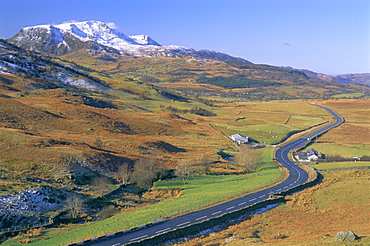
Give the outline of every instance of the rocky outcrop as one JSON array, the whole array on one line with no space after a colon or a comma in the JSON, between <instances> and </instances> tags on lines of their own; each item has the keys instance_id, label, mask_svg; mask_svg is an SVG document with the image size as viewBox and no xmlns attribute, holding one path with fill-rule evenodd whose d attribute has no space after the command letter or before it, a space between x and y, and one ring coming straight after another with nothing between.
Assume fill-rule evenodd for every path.
<instances>
[{"instance_id":1,"label":"rocky outcrop","mask_svg":"<svg viewBox=\"0 0 370 246\"><path fill-rule=\"evenodd\" d=\"M357 238L358 240L358 236L356 235L351 231L341 231L337 233L335 237L335 241L338 242L351 242L356 240Z\"/></svg>"}]
</instances>

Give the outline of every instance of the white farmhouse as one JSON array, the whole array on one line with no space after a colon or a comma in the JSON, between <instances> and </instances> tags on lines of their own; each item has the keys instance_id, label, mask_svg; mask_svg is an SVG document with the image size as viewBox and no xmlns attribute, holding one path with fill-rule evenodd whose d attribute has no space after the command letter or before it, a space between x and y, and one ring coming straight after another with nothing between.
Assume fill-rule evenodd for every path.
<instances>
[{"instance_id":1,"label":"white farmhouse","mask_svg":"<svg viewBox=\"0 0 370 246\"><path fill-rule=\"evenodd\" d=\"M239 134L234 134L228 137L230 138L230 139L240 145L240 144L244 144L249 142L249 138Z\"/></svg>"},{"instance_id":2,"label":"white farmhouse","mask_svg":"<svg viewBox=\"0 0 370 246\"><path fill-rule=\"evenodd\" d=\"M306 152L295 152L294 156L297 161L304 162L308 162L317 161L319 157L318 157L319 155L317 151L313 149L311 149Z\"/></svg>"}]
</instances>

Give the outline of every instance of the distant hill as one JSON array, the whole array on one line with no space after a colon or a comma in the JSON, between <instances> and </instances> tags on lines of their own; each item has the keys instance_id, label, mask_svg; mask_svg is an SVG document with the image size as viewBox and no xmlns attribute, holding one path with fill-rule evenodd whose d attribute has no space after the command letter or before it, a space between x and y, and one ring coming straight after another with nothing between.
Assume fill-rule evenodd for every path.
<instances>
[{"instance_id":1,"label":"distant hill","mask_svg":"<svg viewBox=\"0 0 370 246\"><path fill-rule=\"evenodd\" d=\"M312 78L316 78L321 79L327 81L333 81L339 83L357 83L366 85L370 86L370 73L349 74L335 75L327 75L322 73L318 73L305 69L297 69L290 67L282 67L284 68L303 72L308 76Z\"/></svg>"},{"instance_id":2,"label":"distant hill","mask_svg":"<svg viewBox=\"0 0 370 246\"><path fill-rule=\"evenodd\" d=\"M317 74L317 78L318 78L329 81L334 81L340 83L358 83L370 86L370 73L354 74L349 74L337 75L333 76L322 74L318 73L320 74Z\"/></svg>"}]
</instances>

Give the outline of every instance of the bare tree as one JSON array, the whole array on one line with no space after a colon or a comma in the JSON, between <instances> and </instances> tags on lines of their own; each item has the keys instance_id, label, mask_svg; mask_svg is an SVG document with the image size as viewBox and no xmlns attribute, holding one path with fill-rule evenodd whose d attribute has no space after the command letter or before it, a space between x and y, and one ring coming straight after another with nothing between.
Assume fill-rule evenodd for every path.
<instances>
[{"instance_id":1,"label":"bare tree","mask_svg":"<svg viewBox=\"0 0 370 246\"><path fill-rule=\"evenodd\" d=\"M79 217L83 211L84 209L84 200L80 197L76 195L72 195L67 201L65 207L69 212L70 217L73 219L75 219Z\"/></svg>"},{"instance_id":2,"label":"bare tree","mask_svg":"<svg viewBox=\"0 0 370 246\"><path fill-rule=\"evenodd\" d=\"M209 174L212 162L210 161L210 157L207 155L205 155L205 157L204 155L200 161L200 165L203 167L204 171L204 172L206 175Z\"/></svg>"},{"instance_id":3,"label":"bare tree","mask_svg":"<svg viewBox=\"0 0 370 246\"><path fill-rule=\"evenodd\" d=\"M108 193L111 187L111 183L109 179L106 177L101 177L94 179L94 181L92 183L92 189L95 193L97 196L97 197L101 198L107 193Z\"/></svg>"},{"instance_id":4,"label":"bare tree","mask_svg":"<svg viewBox=\"0 0 370 246\"><path fill-rule=\"evenodd\" d=\"M130 164L128 163L123 163L119 168L118 172L117 173L118 178L120 182L121 182L123 186L127 186L125 185L129 184L132 172L132 168Z\"/></svg>"},{"instance_id":5,"label":"bare tree","mask_svg":"<svg viewBox=\"0 0 370 246\"><path fill-rule=\"evenodd\" d=\"M244 172L248 173L255 172L258 168L258 162L260 158L260 151L256 149L254 149L246 145L242 145L241 147L240 145L239 151L235 156L235 161L237 165L243 168Z\"/></svg>"},{"instance_id":6,"label":"bare tree","mask_svg":"<svg viewBox=\"0 0 370 246\"><path fill-rule=\"evenodd\" d=\"M133 171L130 179L140 187L146 189L150 189L156 177L156 171L155 173L156 164L156 160L154 159L141 159L137 161L136 160L134 167L134 171Z\"/></svg>"},{"instance_id":7,"label":"bare tree","mask_svg":"<svg viewBox=\"0 0 370 246\"><path fill-rule=\"evenodd\" d=\"M106 206L101 209L97 214L97 217L101 220L107 219L107 218L111 217L118 211L114 206L110 205L111 206Z\"/></svg>"},{"instance_id":8,"label":"bare tree","mask_svg":"<svg viewBox=\"0 0 370 246\"><path fill-rule=\"evenodd\" d=\"M175 171L175 175L181 179L185 185L188 181L190 176L191 176L193 172L192 167L191 161L187 160L182 162L178 165L176 167Z\"/></svg>"}]
</instances>

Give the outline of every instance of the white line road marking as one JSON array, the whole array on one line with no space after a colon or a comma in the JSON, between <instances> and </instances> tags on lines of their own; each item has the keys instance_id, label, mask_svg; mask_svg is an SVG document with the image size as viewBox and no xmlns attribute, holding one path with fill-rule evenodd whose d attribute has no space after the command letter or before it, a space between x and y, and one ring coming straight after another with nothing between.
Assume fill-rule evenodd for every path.
<instances>
[{"instance_id":1,"label":"white line road marking","mask_svg":"<svg viewBox=\"0 0 370 246\"><path fill-rule=\"evenodd\" d=\"M229 210L234 208L236 206L233 206L228 208L225 210Z\"/></svg>"},{"instance_id":2,"label":"white line road marking","mask_svg":"<svg viewBox=\"0 0 370 246\"><path fill-rule=\"evenodd\" d=\"M212 213L212 215L215 215L221 213L223 211L220 211Z\"/></svg>"},{"instance_id":3,"label":"white line road marking","mask_svg":"<svg viewBox=\"0 0 370 246\"><path fill-rule=\"evenodd\" d=\"M247 202L243 202L237 205L239 205L240 206L246 203Z\"/></svg>"},{"instance_id":4,"label":"white line road marking","mask_svg":"<svg viewBox=\"0 0 370 246\"><path fill-rule=\"evenodd\" d=\"M204 216L200 217L194 220L197 220L195 221L200 220L206 218L208 216Z\"/></svg>"},{"instance_id":5,"label":"white line road marking","mask_svg":"<svg viewBox=\"0 0 370 246\"><path fill-rule=\"evenodd\" d=\"M265 196L266 195L263 195L259 196L259 198L261 198Z\"/></svg>"},{"instance_id":6,"label":"white line road marking","mask_svg":"<svg viewBox=\"0 0 370 246\"><path fill-rule=\"evenodd\" d=\"M160 233L168 230L172 228L168 228L161 230L154 233Z\"/></svg>"},{"instance_id":7,"label":"white line road marking","mask_svg":"<svg viewBox=\"0 0 370 246\"><path fill-rule=\"evenodd\" d=\"M149 235L144 235L139 237L129 240L131 241L135 241L146 237Z\"/></svg>"},{"instance_id":8,"label":"white line road marking","mask_svg":"<svg viewBox=\"0 0 370 246\"><path fill-rule=\"evenodd\" d=\"M248 201L253 201L257 199L258 198L254 198Z\"/></svg>"},{"instance_id":9,"label":"white line road marking","mask_svg":"<svg viewBox=\"0 0 370 246\"><path fill-rule=\"evenodd\" d=\"M185 225L191 222L189 221L182 223L177 225L178 227L181 226Z\"/></svg>"},{"instance_id":10,"label":"white line road marking","mask_svg":"<svg viewBox=\"0 0 370 246\"><path fill-rule=\"evenodd\" d=\"M116 244L111 245L113 246L117 246L122 244L120 243L116 243Z\"/></svg>"}]
</instances>

